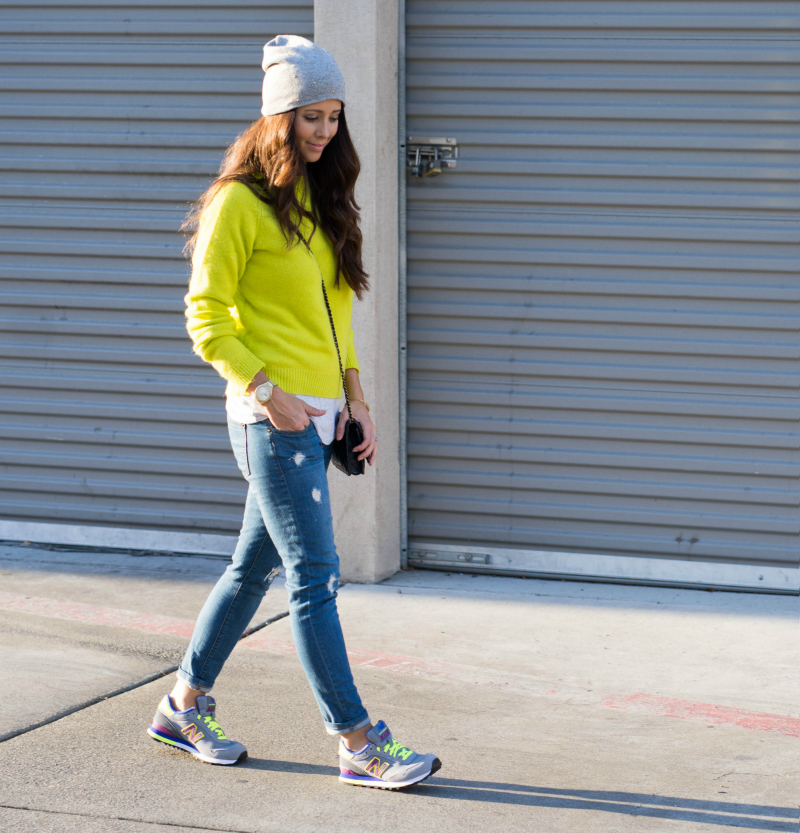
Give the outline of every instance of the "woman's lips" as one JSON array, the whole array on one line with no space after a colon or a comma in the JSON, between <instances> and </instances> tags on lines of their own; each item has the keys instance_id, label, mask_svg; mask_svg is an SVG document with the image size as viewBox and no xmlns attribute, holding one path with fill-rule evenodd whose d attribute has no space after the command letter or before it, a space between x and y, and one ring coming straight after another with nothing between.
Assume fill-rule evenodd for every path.
<instances>
[{"instance_id":1,"label":"woman's lips","mask_svg":"<svg viewBox=\"0 0 800 833\"><path fill-rule=\"evenodd\" d=\"M315 150L320 150L320 151L325 147L324 143L323 145L317 145L312 143L308 143L311 148Z\"/></svg>"}]
</instances>

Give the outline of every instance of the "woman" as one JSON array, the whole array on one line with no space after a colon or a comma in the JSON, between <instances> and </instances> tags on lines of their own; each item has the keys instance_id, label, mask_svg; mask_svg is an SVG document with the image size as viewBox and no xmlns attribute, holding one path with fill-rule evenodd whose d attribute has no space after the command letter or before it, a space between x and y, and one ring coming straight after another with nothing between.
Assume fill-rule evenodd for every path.
<instances>
[{"instance_id":1,"label":"woman","mask_svg":"<svg viewBox=\"0 0 800 833\"><path fill-rule=\"evenodd\" d=\"M326 474L334 435L343 436L348 413L343 409L342 366L354 418L362 425L364 440L356 449L359 459L375 465L378 442L361 387L350 321L354 294L360 299L369 286L361 257L361 235L353 189L360 167L344 118L344 80L331 54L301 37L280 35L265 45L262 116L228 149L218 178L200 199L189 221L198 219L198 229L188 245L193 252L186 316L195 351L229 381L226 390L229 433L236 460L249 485L242 528L233 559L203 606L173 691L161 701L148 735L213 764L234 764L248 757L244 745L228 739L215 717L215 701L208 693L281 566L285 567L293 640L330 735L339 736L341 782L396 789L422 781L441 767L434 754L418 754L394 741L384 721L373 724L362 704L352 678L336 607L338 571Z\"/></svg>"}]
</instances>

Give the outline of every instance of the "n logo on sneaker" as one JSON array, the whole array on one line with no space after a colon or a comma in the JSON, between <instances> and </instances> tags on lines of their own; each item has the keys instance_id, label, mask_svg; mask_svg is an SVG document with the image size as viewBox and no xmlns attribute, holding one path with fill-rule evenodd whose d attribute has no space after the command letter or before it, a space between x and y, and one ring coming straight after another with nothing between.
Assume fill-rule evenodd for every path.
<instances>
[{"instance_id":1,"label":"n logo on sneaker","mask_svg":"<svg viewBox=\"0 0 800 833\"><path fill-rule=\"evenodd\" d=\"M187 736L192 743L196 743L200 739L204 737L204 733L198 730L198 728L193 724L192 724L181 730L183 734Z\"/></svg>"},{"instance_id":2,"label":"n logo on sneaker","mask_svg":"<svg viewBox=\"0 0 800 833\"><path fill-rule=\"evenodd\" d=\"M374 757L365 768L365 772L372 773L375 777L382 778L383 774L390 765L390 762L382 762L380 758Z\"/></svg>"}]
</instances>

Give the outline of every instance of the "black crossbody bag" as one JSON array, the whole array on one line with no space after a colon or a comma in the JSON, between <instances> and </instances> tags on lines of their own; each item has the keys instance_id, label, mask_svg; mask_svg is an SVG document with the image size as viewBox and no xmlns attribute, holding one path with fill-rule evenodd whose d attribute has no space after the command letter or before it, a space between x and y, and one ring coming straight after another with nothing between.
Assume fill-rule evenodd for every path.
<instances>
[{"instance_id":1,"label":"black crossbody bag","mask_svg":"<svg viewBox=\"0 0 800 833\"><path fill-rule=\"evenodd\" d=\"M320 273L323 294L336 349L348 415L349 416L342 439L333 439L331 461L335 467L347 475L363 475L365 471L365 460L359 460L354 448L362 444L364 439L361 425L352 416L344 371L342 363L332 314L320 267L316 257L305 239L301 235L301 239L314 259Z\"/></svg>"}]
</instances>

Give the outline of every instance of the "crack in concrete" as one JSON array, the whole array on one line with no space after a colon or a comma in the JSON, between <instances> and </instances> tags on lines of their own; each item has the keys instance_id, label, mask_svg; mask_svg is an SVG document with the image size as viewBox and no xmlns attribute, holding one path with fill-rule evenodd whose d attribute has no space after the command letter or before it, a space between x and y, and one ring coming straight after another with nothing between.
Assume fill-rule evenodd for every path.
<instances>
[{"instance_id":1,"label":"crack in concrete","mask_svg":"<svg viewBox=\"0 0 800 833\"><path fill-rule=\"evenodd\" d=\"M242 830L230 828L211 828L182 822L152 821L122 816L109 816L58 810L54 810L6 804L0 804L0 808L43 813L76 817L101 819L111 821L125 821L153 826L171 827L204 831L213 831L213 833L257 833L252 830Z\"/></svg>"},{"instance_id":2,"label":"crack in concrete","mask_svg":"<svg viewBox=\"0 0 800 833\"><path fill-rule=\"evenodd\" d=\"M108 693L101 695L59 712L45 719L16 730L0 735L0 743L43 727L97 704L148 684L172 673L178 670L179 665L174 665ZM266 620L259 624L244 631L239 641L288 616L289 612L284 612Z\"/></svg>"},{"instance_id":3,"label":"crack in concrete","mask_svg":"<svg viewBox=\"0 0 800 833\"><path fill-rule=\"evenodd\" d=\"M161 678L177 670L180 666L176 665L150 675L145 678L106 694L101 695L57 713L50 717L25 727L12 731L0 736L0 743L43 727L94 705L102 701L115 697Z\"/></svg>"}]
</instances>

